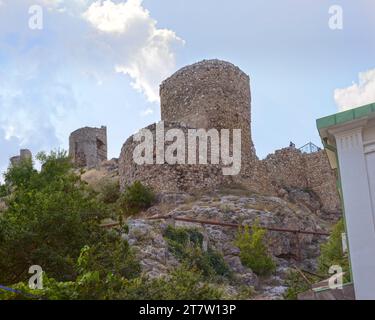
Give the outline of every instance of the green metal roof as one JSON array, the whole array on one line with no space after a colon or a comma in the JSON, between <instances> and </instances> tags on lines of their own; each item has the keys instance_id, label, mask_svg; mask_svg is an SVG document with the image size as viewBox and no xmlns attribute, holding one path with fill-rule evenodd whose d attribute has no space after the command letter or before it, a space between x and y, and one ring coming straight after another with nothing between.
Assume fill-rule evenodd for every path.
<instances>
[{"instance_id":1,"label":"green metal roof","mask_svg":"<svg viewBox=\"0 0 375 320\"><path fill-rule=\"evenodd\" d=\"M335 114L321 118L317 120L317 126L318 130L335 125L342 124L353 120L360 119L369 115L373 112L375 117L375 103L372 103L367 105Z\"/></svg>"}]
</instances>

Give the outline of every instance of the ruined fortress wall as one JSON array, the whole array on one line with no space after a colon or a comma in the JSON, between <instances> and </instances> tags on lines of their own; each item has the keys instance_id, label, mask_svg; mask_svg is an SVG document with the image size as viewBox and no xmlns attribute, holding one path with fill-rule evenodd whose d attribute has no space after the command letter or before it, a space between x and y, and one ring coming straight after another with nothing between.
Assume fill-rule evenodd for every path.
<instances>
[{"instance_id":1,"label":"ruined fortress wall","mask_svg":"<svg viewBox=\"0 0 375 320\"><path fill-rule=\"evenodd\" d=\"M167 121L184 123L190 127L207 129L216 128L217 130L224 129L242 129L242 139L243 161L251 162L252 159L256 157L251 135L250 122L251 124L251 97L249 80L249 76L232 64L228 62L217 60L203 60L203 61L184 67L162 82L160 89L161 113L161 119Z\"/></svg>"},{"instance_id":2,"label":"ruined fortress wall","mask_svg":"<svg viewBox=\"0 0 375 320\"><path fill-rule=\"evenodd\" d=\"M335 171L331 169L326 153L323 149L321 151L309 154L304 154L304 157L306 169L306 175L307 183L309 188L316 193L321 200L322 206L322 210L329 212L336 212L341 211L341 205L336 183L337 179Z\"/></svg>"},{"instance_id":3,"label":"ruined fortress wall","mask_svg":"<svg viewBox=\"0 0 375 320\"><path fill-rule=\"evenodd\" d=\"M102 126L101 128L95 128L85 127L77 130L72 133L69 138L69 154L72 159L74 163L77 167L83 167L94 168L98 167L100 163L107 160L107 131L106 127Z\"/></svg>"},{"instance_id":4,"label":"ruined fortress wall","mask_svg":"<svg viewBox=\"0 0 375 320\"><path fill-rule=\"evenodd\" d=\"M326 154L323 150L309 154L303 153L299 150L292 147L277 150L274 154L270 154L263 162L265 165L271 181L280 188L283 188L288 190L299 189L311 190L318 196L321 204L321 210L328 212L338 212L341 210L340 201L336 185L336 178L335 173L330 166Z\"/></svg>"},{"instance_id":5,"label":"ruined fortress wall","mask_svg":"<svg viewBox=\"0 0 375 320\"><path fill-rule=\"evenodd\" d=\"M153 164L144 164L140 165L136 164L133 158L133 154L135 147L140 144L134 140L132 136L126 141L122 148L119 163L120 186L123 191L127 185L131 185L134 181L139 181L153 189L157 193L192 192L200 190L211 190L223 184L227 184L232 182L231 176L223 176L220 165L214 165L210 164L210 152L208 153L208 165L198 164L191 165L187 164L156 164L156 124L153 124L143 129L147 129L152 132L154 145L153 152ZM169 129L181 129L184 133L186 138L189 127L179 123L169 122L164 122L164 128L166 133ZM185 163L187 163L188 147L185 139ZM164 142L165 149L174 142ZM210 150L210 143L208 143L208 150ZM197 149L197 157L199 153Z\"/></svg>"},{"instance_id":6,"label":"ruined fortress wall","mask_svg":"<svg viewBox=\"0 0 375 320\"><path fill-rule=\"evenodd\" d=\"M206 60L183 68L162 83L160 87L161 107L161 117L165 125L165 131L172 128L181 128L187 137L188 128L205 129L241 129L241 170L239 175L233 176L224 176L222 172L222 164L216 165L159 164L137 165L133 159L133 151L137 145L131 136L123 146L119 161L120 184L122 189L137 180L151 187L157 192L177 192L184 191L189 192L200 189L211 190L222 185L239 184L254 192L271 195L276 194L278 189L283 188L290 190L296 189L305 190L310 189L318 195L323 211L339 211L340 203L336 190L335 177L329 166L328 162L324 153L304 154L299 150L293 147L279 150L262 161L257 159L251 136L250 114L251 100L249 77L237 67L230 63L217 60ZM156 128L155 124L148 127L154 134L154 140ZM154 149L154 161L156 157L156 150Z\"/></svg>"},{"instance_id":7,"label":"ruined fortress wall","mask_svg":"<svg viewBox=\"0 0 375 320\"><path fill-rule=\"evenodd\" d=\"M20 155L14 156L10 158L10 162L12 166L18 165L19 164L23 161L27 159L32 159L32 154L30 150L28 149L21 149L20 151Z\"/></svg>"},{"instance_id":8,"label":"ruined fortress wall","mask_svg":"<svg viewBox=\"0 0 375 320\"><path fill-rule=\"evenodd\" d=\"M271 181L276 185L282 187L291 189L295 188L299 188L304 189L308 186L304 164L304 160L303 155L298 149L292 147L288 147L275 151L275 153L268 155L264 161Z\"/></svg>"},{"instance_id":9,"label":"ruined fortress wall","mask_svg":"<svg viewBox=\"0 0 375 320\"><path fill-rule=\"evenodd\" d=\"M161 111L162 120L182 123L194 128L214 129L241 129L241 171L239 175L233 177L234 182L260 193L272 194L274 190L267 177L265 166L257 158L251 135L251 96L249 76L234 65L228 62L217 60L203 60L203 61L184 67L163 82L160 87Z\"/></svg>"},{"instance_id":10,"label":"ruined fortress wall","mask_svg":"<svg viewBox=\"0 0 375 320\"><path fill-rule=\"evenodd\" d=\"M133 163L132 153L135 146L131 138L123 145L119 165L121 186L140 180L148 185L152 185L157 192L184 191L191 191L195 189L204 189L217 187L223 184L240 184L256 192L270 194L274 193L267 176L266 167L257 159L251 136L250 116L251 100L249 77L237 67L230 63L217 60L205 60L180 69L160 85L161 111L161 119L169 127L173 126L183 128L186 132L187 128L203 129L216 129L220 133L220 129L229 129L231 136L230 148L232 148L233 129L241 129L241 169L240 174L233 176L224 176L220 165L151 165L139 167Z\"/></svg>"}]
</instances>

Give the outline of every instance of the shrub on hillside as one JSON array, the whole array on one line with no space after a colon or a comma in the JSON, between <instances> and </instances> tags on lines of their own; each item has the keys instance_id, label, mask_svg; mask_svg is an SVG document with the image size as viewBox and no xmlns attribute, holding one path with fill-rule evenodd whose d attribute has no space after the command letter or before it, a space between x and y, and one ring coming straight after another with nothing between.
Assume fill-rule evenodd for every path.
<instances>
[{"instance_id":1,"label":"shrub on hillside","mask_svg":"<svg viewBox=\"0 0 375 320\"><path fill-rule=\"evenodd\" d=\"M252 228L251 234L248 226L245 226L243 230L239 230L235 243L235 244L240 250L240 255L241 261L244 265L248 267L254 272L258 275L268 275L275 271L276 265L272 258L268 253L267 247L265 244L265 237L266 231L260 227L257 222Z\"/></svg>"},{"instance_id":2,"label":"shrub on hillside","mask_svg":"<svg viewBox=\"0 0 375 320\"><path fill-rule=\"evenodd\" d=\"M311 284L317 282L321 279L319 277L304 273L304 278L301 273L296 270L291 269L288 273L285 282L285 286L287 286L287 290L285 291L283 295L284 299L291 300L296 300L298 296L298 294L305 292L311 289Z\"/></svg>"},{"instance_id":3,"label":"shrub on hillside","mask_svg":"<svg viewBox=\"0 0 375 320\"><path fill-rule=\"evenodd\" d=\"M99 191L99 199L105 203L106 204L113 204L117 202L120 197L120 188L118 180L114 181L109 180L105 180L100 186Z\"/></svg>"},{"instance_id":4,"label":"shrub on hillside","mask_svg":"<svg viewBox=\"0 0 375 320\"><path fill-rule=\"evenodd\" d=\"M132 185L126 187L124 193L120 196L119 203L121 210L124 215L128 216L139 213L141 211L149 208L153 204L155 200L155 196L151 189L145 186L139 181L135 181Z\"/></svg>"},{"instance_id":5,"label":"shrub on hillside","mask_svg":"<svg viewBox=\"0 0 375 320\"><path fill-rule=\"evenodd\" d=\"M342 240L342 235L345 231L344 222L342 218L334 227L328 241L324 244L321 245L321 254L318 261L319 265L319 271L323 274L327 275L327 277L331 276L329 273L329 268L334 265L341 266L345 273L344 278L344 283L350 282L350 275L349 260L347 254L343 253Z\"/></svg>"},{"instance_id":6,"label":"shrub on hillside","mask_svg":"<svg viewBox=\"0 0 375 320\"><path fill-rule=\"evenodd\" d=\"M214 278L219 276L226 277L231 276L231 272L222 255L217 251L210 248L206 251L202 250L203 236L198 229L192 228L185 228L183 227L175 228L169 225L163 234L168 243L169 249L179 260L190 268L199 270L205 278Z\"/></svg>"}]
</instances>

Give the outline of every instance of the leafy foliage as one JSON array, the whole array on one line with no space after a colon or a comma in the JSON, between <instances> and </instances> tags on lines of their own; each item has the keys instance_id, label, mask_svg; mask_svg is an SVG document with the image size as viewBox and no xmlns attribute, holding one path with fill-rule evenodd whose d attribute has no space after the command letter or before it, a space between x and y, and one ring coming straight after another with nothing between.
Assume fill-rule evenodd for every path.
<instances>
[{"instance_id":1,"label":"leafy foliage","mask_svg":"<svg viewBox=\"0 0 375 320\"><path fill-rule=\"evenodd\" d=\"M129 281L125 289L125 295L127 299L138 300L211 300L220 299L222 296L222 292L206 282L199 271L193 270L186 266L182 266L174 270L169 276L151 280L148 280L144 278L139 278L134 281Z\"/></svg>"},{"instance_id":2,"label":"leafy foliage","mask_svg":"<svg viewBox=\"0 0 375 320\"><path fill-rule=\"evenodd\" d=\"M347 255L343 253L342 242L342 234L345 230L342 218L334 227L328 241L326 243L321 245L321 254L318 260L318 270L323 278L333 276L328 271L331 266L338 265L342 267L345 274L343 279L345 283L350 281L349 262ZM287 299L297 299L297 295L310 289L311 287L298 271L291 271L288 275L286 282L288 289L283 296ZM304 276L312 283L318 282L321 278L307 274Z\"/></svg>"},{"instance_id":3,"label":"leafy foliage","mask_svg":"<svg viewBox=\"0 0 375 320\"><path fill-rule=\"evenodd\" d=\"M139 213L139 212L148 208L152 205L155 200L155 196L153 192L149 188L145 186L139 181L135 181L132 185L126 187L126 189L120 197L119 202L120 207L124 215L128 216Z\"/></svg>"},{"instance_id":4,"label":"leafy foliage","mask_svg":"<svg viewBox=\"0 0 375 320\"><path fill-rule=\"evenodd\" d=\"M18 165L10 166L7 171L4 175L5 183L2 187L4 195L9 195L12 187L26 187L31 183L32 179L38 172L33 168L33 164L32 159L22 159Z\"/></svg>"},{"instance_id":5,"label":"leafy foliage","mask_svg":"<svg viewBox=\"0 0 375 320\"><path fill-rule=\"evenodd\" d=\"M117 180L115 181L104 181L100 187L99 195L99 199L106 204L112 204L116 203L119 199L121 194L120 195L120 190L119 181Z\"/></svg>"},{"instance_id":6,"label":"leafy foliage","mask_svg":"<svg viewBox=\"0 0 375 320\"><path fill-rule=\"evenodd\" d=\"M196 269L200 271L205 278L213 278L219 276L227 277L231 275L230 269L225 262L223 256L211 248L209 248L206 252L202 250L203 236L196 228L175 228L171 226L168 226L164 233L164 236L168 242L169 250L190 269Z\"/></svg>"},{"instance_id":7,"label":"leafy foliage","mask_svg":"<svg viewBox=\"0 0 375 320\"><path fill-rule=\"evenodd\" d=\"M197 229L193 228L188 228L180 227L176 228L169 225L164 232L164 236L168 242L170 251L179 259L186 259L187 249L188 246L195 247L201 247L203 242L203 236Z\"/></svg>"},{"instance_id":8,"label":"leafy foliage","mask_svg":"<svg viewBox=\"0 0 375 320\"><path fill-rule=\"evenodd\" d=\"M310 275L311 274L304 274L306 278L306 280L298 271L291 269L288 273L286 279L285 284L288 288L283 295L285 299L292 300L296 300L298 296L298 294L305 292L311 289L311 284L309 283L314 283L319 281L320 279L318 277Z\"/></svg>"},{"instance_id":9,"label":"leafy foliage","mask_svg":"<svg viewBox=\"0 0 375 320\"><path fill-rule=\"evenodd\" d=\"M220 299L222 296L222 292L209 284L204 282L201 273L189 269L184 266L174 270L170 275L156 279L149 279L143 276L135 278L128 279L112 273L102 274L98 271L90 271L87 267L87 261L89 253L91 249L85 246L82 251L77 263L77 268L79 272L77 279L75 281L63 282L59 282L44 275L42 290L30 290L25 283L19 283L12 287L24 293L24 294L5 292L0 295L0 299L31 299L70 300L105 300L109 299L114 300L182 300L195 300Z\"/></svg>"},{"instance_id":10,"label":"leafy foliage","mask_svg":"<svg viewBox=\"0 0 375 320\"><path fill-rule=\"evenodd\" d=\"M78 257L83 246L97 243L102 240L106 232L99 227L99 223L106 215L106 209L73 171L71 163L65 152L53 152L48 155L42 153L37 156L43 167L40 172L33 169L31 161L25 161L14 167L10 167L5 176L5 186L13 191L7 198L7 209L0 217L0 238L1 242L0 251L0 283L5 285L19 282L29 277L28 269L32 264L40 265L48 275L60 281L72 280L76 278L75 261Z\"/></svg>"},{"instance_id":11,"label":"leafy foliage","mask_svg":"<svg viewBox=\"0 0 375 320\"><path fill-rule=\"evenodd\" d=\"M248 226L245 226L243 230L239 230L235 243L235 245L239 247L240 251L240 255L241 261L244 265L250 268L254 272L259 275L267 275L275 271L276 265L272 258L268 253L267 248L265 244L265 237L266 231L260 227L257 222L252 228L251 234Z\"/></svg>"},{"instance_id":12,"label":"leafy foliage","mask_svg":"<svg viewBox=\"0 0 375 320\"><path fill-rule=\"evenodd\" d=\"M344 274L344 283L350 282L350 277L349 260L347 254L344 254L342 246L342 233L345 232L344 222L342 218L334 227L328 241L321 246L321 255L319 258L319 271L323 274L330 276L328 272L329 268L334 265L338 265L342 267Z\"/></svg>"},{"instance_id":13,"label":"leafy foliage","mask_svg":"<svg viewBox=\"0 0 375 320\"><path fill-rule=\"evenodd\" d=\"M218 299L222 296L221 292L204 281L202 272L194 270L189 266L183 266L166 277L150 279L140 275L140 265L129 245L116 231L108 231L100 228L99 224L102 219L107 217L116 201L117 187L109 186L99 195L89 188L74 172L70 160L64 152L54 152L49 155L43 153L37 155L43 166L40 172L33 168L32 162L23 162L9 169L5 176L5 184L1 186L2 195L6 195L7 208L0 217L0 282L19 291L13 292L1 290L0 299ZM122 199L128 213L134 212L150 205L154 199L153 193L139 183L135 184L127 189ZM35 264L42 266L44 273L42 290L30 290L27 283L29 277L28 268ZM213 254L210 263L215 263L221 259ZM197 241L201 243L200 236L196 233ZM127 226L123 225L122 231L126 232Z\"/></svg>"}]
</instances>

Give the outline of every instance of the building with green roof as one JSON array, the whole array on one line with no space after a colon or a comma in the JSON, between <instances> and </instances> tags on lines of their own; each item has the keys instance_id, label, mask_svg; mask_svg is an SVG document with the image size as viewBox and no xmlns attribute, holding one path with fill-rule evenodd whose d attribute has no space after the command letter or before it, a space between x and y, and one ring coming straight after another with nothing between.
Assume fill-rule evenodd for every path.
<instances>
[{"instance_id":1,"label":"building with green roof","mask_svg":"<svg viewBox=\"0 0 375 320\"><path fill-rule=\"evenodd\" d=\"M375 299L375 170L375 103L331 115L317 120L317 127L330 162L332 168L336 170L338 175L338 186L343 205L350 256L351 267L356 299Z\"/></svg>"}]
</instances>

